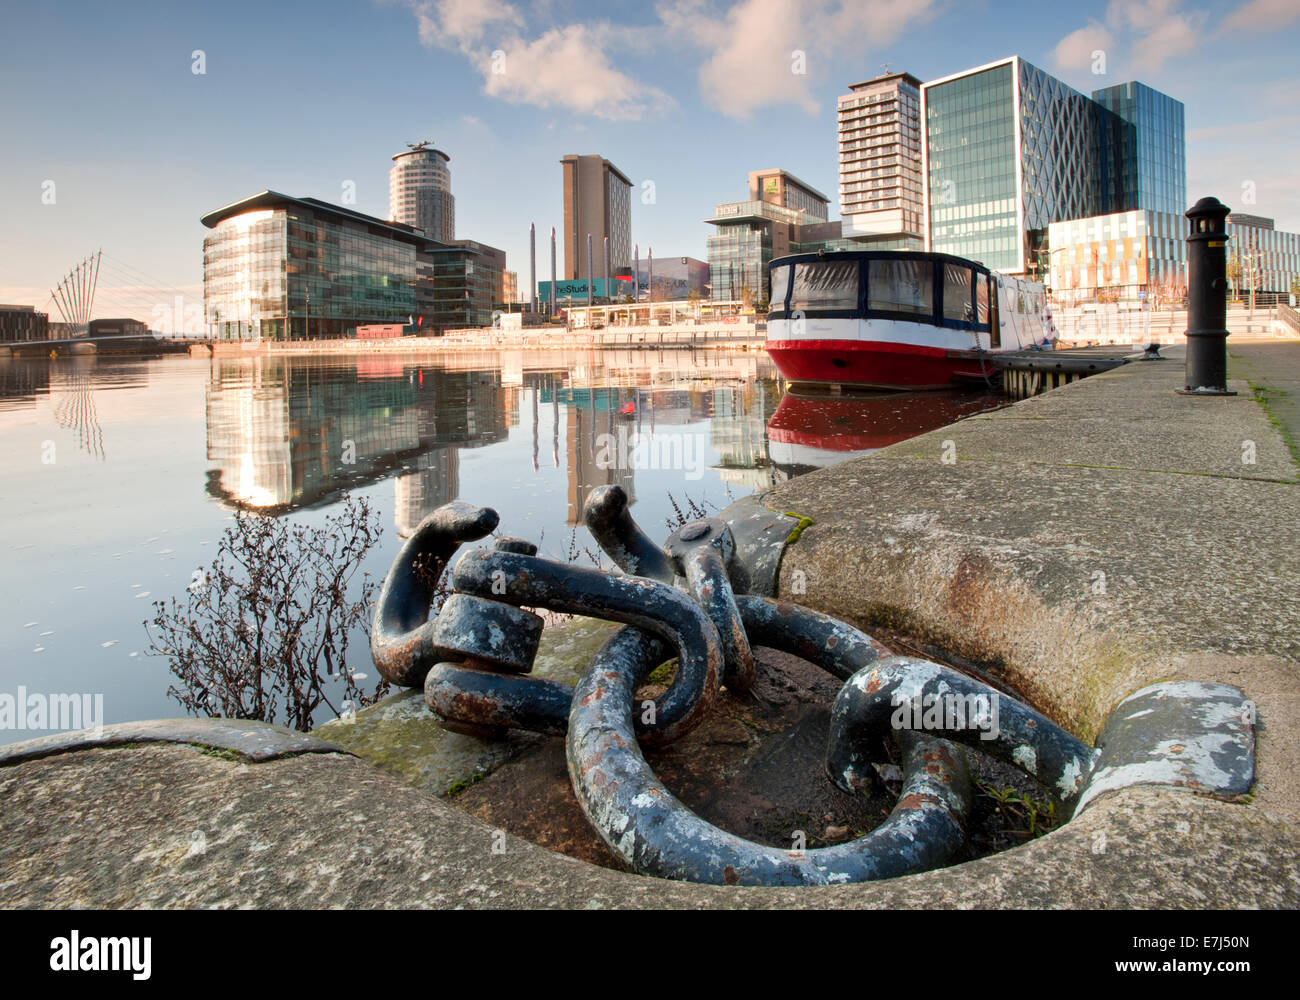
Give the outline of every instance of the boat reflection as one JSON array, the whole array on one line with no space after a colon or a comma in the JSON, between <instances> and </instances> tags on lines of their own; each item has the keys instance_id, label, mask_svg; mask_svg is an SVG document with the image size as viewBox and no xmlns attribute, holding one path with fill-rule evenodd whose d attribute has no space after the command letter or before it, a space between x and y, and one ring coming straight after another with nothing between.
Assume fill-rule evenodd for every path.
<instances>
[{"instance_id":1,"label":"boat reflection","mask_svg":"<svg viewBox=\"0 0 1300 1000\"><path fill-rule=\"evenodd\" d=\"M995 394L962 392L872 393L837 395L806 392L786 392L767 427L769 455L779 479L787 479L841 462L952 423L967 416L999 408L1007 402Z\"/></svg>"}]
</instances>

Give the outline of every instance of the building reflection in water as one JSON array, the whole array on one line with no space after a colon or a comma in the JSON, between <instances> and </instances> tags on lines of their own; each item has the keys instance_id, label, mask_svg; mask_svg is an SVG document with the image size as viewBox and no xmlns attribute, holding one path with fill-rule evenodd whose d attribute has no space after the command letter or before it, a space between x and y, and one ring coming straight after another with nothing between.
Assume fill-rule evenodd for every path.
<instances>
[{"instance_id":1,"label":"building reflection in water","mask_svg":"<svg viewBox=\"0 0 1300 1000\"><path fill-rule=\"evenodd\" d=\"M459 449L505 441L509 424L517 419L516 391L503 388L497 371L444 371L387 360L340 363L329 359L260 357L251 359L214 359L207 392L208 491L226 503L251 506L272 514L334 502L344 492L390 476L397 480L394 518L400 534L409 532L427 513L459 493Z\"/></svg>"},{"instance_id":2,"label":"building reflection in water","mask_svg":"<svg viewBox=\"0 0 1300 1000\"><path fill-rule=\"evenodd\" d=\"M436 366L395 358L340 359L279 357L213 359L207 394L209 491L227 504L243 503L273 514L335 502L346 491L386 478L394 479L394 522L405 536L432 510L465 494L480 502L534 475L564 473L567 483L564 517L569 526L580 525L585 498L599 485L619 485L636 501L639 488L658 507L686 469L712 468L696 494L690 474L683 484L687 496L699 496L718 484L733 498L1001 405L999 397L968 393L883 394L854 396L784 394L767 360L750 354L729 358L703 353L630 351L572 355L540 351L505 365L497 355L442 356ZM608 460L610 441L673 446L653 453L685 455L685 467ZM511 462L478 463L471 483L462 482L461 449L496 446ZM519 423L525 435L514 448L506 445L509 429Z\"/></svg>"}]
</instances>

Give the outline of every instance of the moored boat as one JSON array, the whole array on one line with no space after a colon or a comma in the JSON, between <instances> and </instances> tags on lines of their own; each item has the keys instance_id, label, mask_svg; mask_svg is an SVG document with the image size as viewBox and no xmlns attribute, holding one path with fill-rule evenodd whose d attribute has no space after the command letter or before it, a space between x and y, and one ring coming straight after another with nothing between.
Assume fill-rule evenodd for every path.
<instances>
[{"instance_id":1,"label":"moored boat","mask_svg":"<svg viewBox=\"0 0 1300 1000\"><path fill-rule=\"evenodd\" d=\"M996 273L978 263L946 254L903 251L824 251L776 258L771 264L771 295L765 348L783 375L792 382L827 383L876 389L935 389L990 379L996 373L989 355L1054 345L1056 337L1042 284Z\"/></svg>"}]
</instances>

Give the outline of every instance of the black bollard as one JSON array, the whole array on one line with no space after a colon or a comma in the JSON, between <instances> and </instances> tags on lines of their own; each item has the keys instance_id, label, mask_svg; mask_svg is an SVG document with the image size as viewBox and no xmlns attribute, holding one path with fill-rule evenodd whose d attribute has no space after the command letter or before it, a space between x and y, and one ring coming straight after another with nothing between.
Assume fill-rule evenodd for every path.
<instances>
[{"instance_id":1,"label":"black bollard","mask_svg":"<svg viewBox=\"0 0 1300 1000\"><path fill-rule=\"evenodd\" d=\"M1187 240L1188 272L1188 316L1185 387L1177 391L1184 394L1218 396L1237 395L1226 388L1226 298L1228 285L1226 276L1227 246L1226 221L1230 209L1213 196L1201 199L1185 213L1190 222Z\"/></svg>"}]
</instances>

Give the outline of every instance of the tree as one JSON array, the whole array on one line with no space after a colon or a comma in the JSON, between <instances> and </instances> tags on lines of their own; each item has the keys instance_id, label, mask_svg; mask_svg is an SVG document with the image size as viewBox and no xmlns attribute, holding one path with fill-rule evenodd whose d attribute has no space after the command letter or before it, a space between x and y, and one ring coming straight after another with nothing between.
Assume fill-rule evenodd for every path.
<instances>
[{"instance_id":1,"label":"tree","mask_svg":"<svg viewBox=\"0 0 1300 1000\"><path fill-rule=\"evenodd\" d=\"M210 568L196 570L184 600L154 601L154 618L144 623L149 640L148 654L168 657L176 681L167 692L192 714L280 723L305 732L313 727L315 713L323 704L339 716L341 710L330 698L331 682L342 681L340 704L355 707L372 702L389 690L386 680L369 696L362 691L360 676L346 664L350 634L359 627L368 635L375 583L360 573L361 562L383 533L367 499L347 496L338 515L327 517L319 529L237 508L233 525L225 530Z\"/></svg>"}]
</instances>

